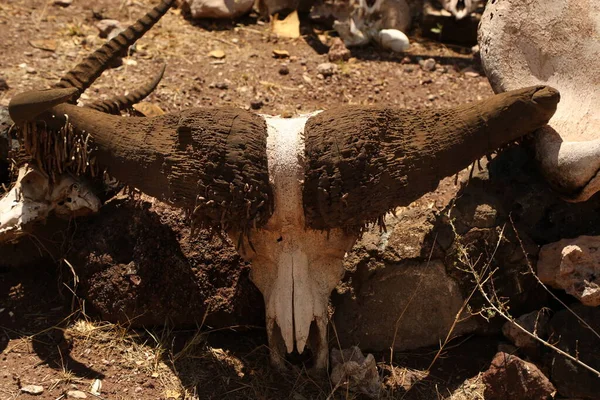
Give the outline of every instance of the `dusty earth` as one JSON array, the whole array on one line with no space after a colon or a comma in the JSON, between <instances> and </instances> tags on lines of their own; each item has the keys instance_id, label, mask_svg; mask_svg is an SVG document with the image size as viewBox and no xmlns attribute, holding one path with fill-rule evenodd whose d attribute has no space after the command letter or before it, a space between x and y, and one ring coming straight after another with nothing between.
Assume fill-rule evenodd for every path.
<instances>
[{"instance_id":1,"label":"dusty earth","mask_svg":"<svg viewBox=\"0 0 600 400\"><path fill-rule=\"evenodd\" d=\"M177 326L177 316L160 328L136 330L129 329L136 321L105 322L76 293L80 289L111 297L118 294L102 292L101 287L84 288L68 262L54 263L61 253L47 248L49 242L61 249L95 239L87 237L65 237L55 233L49 241L30 240L30 246L2 256L0 273L0 399L29 398L58 399L77 389L89 398L116 399L246 398L271 399L353 398L357 395L332 387L327 378L311 375L299 365L284 374L269 368L265 332L260 328L262 308L260 294L251 290L247 293L221 293L223 304L198 310L206 315L203 331ZM327 48L332 39L330 30L303 21L301 39L283 40L270 36L268 25L251 16L237 22L189 21L177 10L171 10L137 45L136 51L125 59L122 66L107 71L82 98L84 102L128 91L151 79L165 62L168 66L162 84L147 100L168 112L196 106L235 106L271 114L293 115L344 104L387 104L410 108L444 107L477 100L493 94L486 78L480 74L469 48L446 45L411 36L412 44L407 54L393 54L371 47L352 51L352 59L339 65L339 73L327 78L317 75L317 65L327 61ZM9 86L0 90L0 105L6 105L15 92L48 87L102 42L94 25L101 18L115 18L125 25L143 14L153 2L148 0L124 1L110 0L76 1L64 8L43 0L3 0L0 4L0 76ZM492 338L465 338L447 347L434 366L429 366L438 349L425 349L417 352L375 355L386 385L381 398L426 399L439 398L466 399L482 398L481 371L485 369L496 351L497 339ZM230 250L219 251L221 240L214 237L211 247L199 251L198 260L241 265L238 275L214 278L248 280L246 265ZM244 325L212 328L219 315L205 311L217 308L237 315ZM194 303L197 299L181 297L185 290L179 289L173 297L158 300L145 311L168 309L167 301ZM46 261L15 269L7 265L19 258L28 259L28 252L39 252ZM445 181L436 194L447 198L456 192L452 179ZM433 57L438 64L434 71L423 71L418 61ZM146 214L123 206L113 219ZM45 391L36 397L20 391L28 385L41 385ZM99 245L135 249L136 243L107 243ZM274 49L288 51L289 57L278 59L273 56ZM223 50L225 57L217 60L208 55L213 50ZM434 195L422 201L441 209ZM103 384L97 395L90 393L99 380ZM59 222L67 227L86 222ZM200 262L194 268L202 270L209 262ZM132 236L149 234L132 229ZM110 206L119 210L118 198ZM195 242L190 241L187 250L194 249ZM128 278L135 284L135 272Z\"/></svg>"}]
</instances>

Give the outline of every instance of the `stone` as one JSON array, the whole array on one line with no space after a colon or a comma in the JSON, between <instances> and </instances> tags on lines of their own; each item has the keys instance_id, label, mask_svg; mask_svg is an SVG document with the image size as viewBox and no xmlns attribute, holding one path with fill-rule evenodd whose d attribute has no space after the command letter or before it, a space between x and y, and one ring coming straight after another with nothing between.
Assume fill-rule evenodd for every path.
<instances>
[{"instance_id":1,"label":"stone","mask_svg":"<svg viewBox=\"0 0 600 400\"><path fill-rule=\"evenodd\" d=\"M419 64L424 71L430 72L435 71L436 67L436 62L433 58L429 58L429 59L419 61Z\"/></svg>"},{"instance_id":2,"label":"stone","mask_svg":"<svg viewBox=\"0 0 600 400\"><path fill-rule=\"evenodd\" d=\"M99 31L99 36L102 38L108 38L110 34L114 31L121 32L124 28L118 20L110 19L104 19L96 23L96 27Z\"/></svg>"},{"instance_id":3,"label":"stone","mask_svg":"<svg viewBox=\"0 0 600 400\"><path fill-rule=\"evenodd\" d=\"M472 226L478 228L490 228L495 226L496 222L497 212L492 205L486 204L478 204L473 215Z\"/></svg>"},{"instance_id":4,"label":"stone","mask_svg":"<svg viewBox=\"0 0 600 400\"><path fill-rule=\"evenodd\" d=\"M455 319L464 302L460 289L456 281L447 275L444 264L438 260L427 262L404 260L401 264L384 266L374 260L362 270L357 270L352 277L353 293L334 292L332 299L335 308L334 321L342 348L359 342L362 347L375 351L416 349L424 346L437 345L444 340L451 329ZM476 329L477 325L473 319L466 318L454 327L453 337L472 332Z\"/></svg>"},{"instance_id":5,"label":"stone","mask_svg":"<svg viewBox=\"0 0 600 400\"><path fill-rule=\"evenodd\" d=\"M183 0L183 8L188 11L192 18L197 19L209 18L224 19L235 19L250 12L255 0Z\"/></svg>"},{"instance_id":6,"label":"stone","mask_svg":"<svg viewBox=\"0 0 600 400\"><path fill-rule=\"evenodd\" d=\"M548 313L544 310L538 310L522 315L515 320L517 324L544 340L548 338L548 323L550 319ZM508 339L517 347L527 352L533 351L535 352L539 346L539 342L521 330L512 321L507 321L502 328L503 335Z\"/></svg>"},{"instance_id":7,"label":"stone","mask_svg":"<svg viewBox=\"0 0 600 400\"><path fill-rule=\"evenodd\" d=\"M560 349L570 354L594 369L600 370L600 359L597 354L600 347L600 338L593 332L581 323L574 313L587 323L596 332L600 332L600 307L587 307L577 303L572 309L573 313L565 309L557 312L551 319L549 325L549 337L548 341ZM598 399L600 384L600 378L580 365L555 352L551 352L545 361L545 365L549 372L550 377L561 396L566 397L584 399Z\"/></svg>"},{"instance_id":8,"label":"stone","mask_svg":"<svg viewBox=\"0 0 600 400\"><path fill-rule=\"evenodd\" d=\"M251 101L250 105L253 110L257 110L263 107L264 104L262 100L260 99L256 99Z\"/></svg>"},{"instance_id":9,"label":"stone","mask_svg":"<svg viewBox=\"0 0 600 400\"><path fill-rule=\"evenodd\" d=\"M600 306L600 254L597 250L600 245L600 236L580 236L574 239L565 239L546 245L541 248L537 265L537 274L541 281L557 289L562 289L576 298L586 306Z\"/></svg>"},{"instance_id":10,"label":"stone","mask_svg":"<svg viewBox=\"0 0 600 400\"><path fill-rule=\"evenodd\" d=\"M86 393L82 391L76 390L71 390L67 392L67 398L76 399L86 399L87 397Z\"/></svg>"},{"instance_id":11,"label":"stone","mask_svg":"<svg viewBox=\"0 0 600 400\"><path fill-rule=\"evenodd\" d=\"M208 53L209 57L217 59L221 59L225 58L226 55L224 51L219 49L211 51Z\"/></svg>"},{"instance_id":12,"label":"stone","mask_svg":"<svg viewBox=\"0 0 600 400\"><path fill-rule=\"evenodd\" d=\"M278 73L281 75L288 75L290 71L289 72L289 68L287 64L282 64L279 68Z\"/></svg>"},{"instance_id":13,"label":"stone","mask_svg":"<svg viewBox=\"0 0 600 400\"><path fill-rule=\"evenodd\" d=\"M0 92L8 90L10 88L5 78L0 78Z\"/></svg>"},{"instance_id":14,"label":"stone","mask_svg":"<svg viewBox=\"0 0 600 400\"><path fill-rule=\"evenodd\" d=\"M325 63L322 63L317 66L317 73L322 75L324 77L328 77L333 75L337 73L338 69L337 65L329 62Z\"/></svg>"},{"instance_id":15,"label":"stone","mask_svg":"<svg viewBox=\"0 0 600 400\"><path fill-rule=\"evenodd\" d=\"M335 37L328 51L328 60L331 62L336 62L347 61L351 58L351 53L349 49L345 45L343 41L339 37Z\"/></svg>"},{"instance_id":16,"label":"stone","mask_svg":"<svg viewBox=\"0 0 600 400\"><path fill-rule=\"evenodd\" d=\"M370 353L365 357L360 349L356 346L352 346L351 348L340 350L334 347L331 352L331 362L332 368L330 378L333 385L350 391L362 393L374 398L377 398L381 388L381 384L374 356Z\"/></svg>"},{"instance_id":17,"label":"stone","mask_svg":"<svg viewBox=\"0 0 600 400\"><path fill-rule=\"evenodd\" d=\"M39 395L43 393L45 389L41 386L37 385L27 385L20 388L20 392L33 395Z\"/></svg>"},{"instance_id":18,"label":"stone","mask_svg":"<svg viewBox=\"0 0 600 400\"><path fill-rule=\"evenodd\" d=\"M556 390L548 378L542 373L538 367L515 356L502 352L498 352L495 356L488 370L482 374L482 380L485 385L484 395L486 400L504 400L508 399L531 400L542 400L554 398Z\"/></svg>"},{"instance_id":19,"label":"stone","mask_svg":"<svg viewBox=\"0 0 600 400\"><path fill-rule=\"evenodd\" d=\"M403 52L407 51L410 47L410 42L407 36L402 31L395 29L382 29L378 34L377 38L379 44L384 48L396 52Z\"/></svg>"},{"instance_id":20,"label":"stone","mask_svg":"<svg viewBox=\"0 0 600 400\"><path fill-rule=\"evenodd\" d=\"M272 51L274 59L275 58L288 58L290 55L288 51L287 50L283 50L275 49Z\"/></svg>"},{"instance_id":21,"label":"stone","mask_svg":"<svg viewBox=\"0 0 600 400\"><path fill-rule=\"evenodd\" d=\"M55 0L53 1L53 5L54 5L62 7L66 7L70 6L73 2L73 0Z\"/></svg>"}]
</instances>

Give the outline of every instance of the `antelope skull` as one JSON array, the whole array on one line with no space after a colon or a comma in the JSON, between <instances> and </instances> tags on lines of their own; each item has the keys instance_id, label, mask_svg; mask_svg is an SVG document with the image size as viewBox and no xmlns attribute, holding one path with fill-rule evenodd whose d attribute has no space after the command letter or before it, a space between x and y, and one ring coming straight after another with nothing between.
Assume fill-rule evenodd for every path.
<instances>
[{"instance_id":1,"label":"antelope skull","mask_svg":"<svg viewBox=\"0 0 600 400\"><path fill-rule=\"evenodd\" d=\"M404 110L385 107L345 107L289 119L258 115L234 108L192 109L151 118L124 118L103 113L103 107L85 108L71 104L80 93L88 87L120 49L133 43L165 13L174 1L167 0L104 46L63 78L55 90L21 93L12 99L9 106L12 117L23 133L41 129L52 132L64 125L72 135L91 135L89 147L95 163L107 169L112 176L148 194L189 210L194 225L227 231L243 256L252 262L251 278L263 294L267 315L267 329L273 364L282 365L282 356L294 350L301 352L308 346L313 352L315 369L325 369L328 361L327 326L327 306L330 293L343 274L342 260L367 223L381 222L384 214L398 206L408 204L436 187L440 179L457 172L482 156L546 124L555 111L559 98L558 92L550 87L538 86L511 91L479 102L443 110ZM43 147L38 146L31 158L44 160Z\"/></svg>"}]
</instances>

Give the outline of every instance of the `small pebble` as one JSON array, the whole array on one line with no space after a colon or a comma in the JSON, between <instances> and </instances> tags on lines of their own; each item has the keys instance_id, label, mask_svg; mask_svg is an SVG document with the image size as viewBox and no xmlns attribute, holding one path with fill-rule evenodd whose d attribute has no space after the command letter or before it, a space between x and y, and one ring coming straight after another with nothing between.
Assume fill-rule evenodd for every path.
<instances>
[{"instance_id":1,"label":"small pebble","mask_svg":"<svg viewBox=\"0 0 600 400\"><path fill-rule=\"evenodd\" d=\"M264 104L262 100L259 99L251 101L250 105L252 109L257 110L263 107Z\"/></svg>"},{"instance_id":2,"label":"small pebble","mask_svg":"<svg viewBox=\"0 0 600 400\"><path fill-rule=\"evenodd\" d=\"M420 65L423 70L426 71L430 72L435 70L436 68L436 61L432 58L430 58L419 62Z\"/></svg>"},{"instance_id":3,"label":"small pebble","mask_svg":"<svg viewBox=\"0 0 600 400\"><path fill-rule=\"evenodd\" d=\"M286 64L282 64L279 69L279 71L278 71L280 75L288 75L290 71L289 72L289 68Z\"/></svg>"},{"instance_id":4,"label":"small pebble","mask_svg":"<svg viewBox=\"0 0 600 400\"><path fill-rule=\"evenodd\" d=\"M42 386L36 385L27 385L20 388L21 392L33 395L38 395L43 393L44 389Z\"/></svg>"}]
</instances>

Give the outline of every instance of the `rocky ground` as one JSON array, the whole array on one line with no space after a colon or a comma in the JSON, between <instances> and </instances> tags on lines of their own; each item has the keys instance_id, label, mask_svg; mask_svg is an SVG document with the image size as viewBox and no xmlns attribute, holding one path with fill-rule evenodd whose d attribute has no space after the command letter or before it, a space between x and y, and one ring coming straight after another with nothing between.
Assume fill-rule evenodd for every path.
<instances>
[{"instance_id":1,"label":"rocky ground","mask_svg":"<svg viewBox=\"0 0 600 400\"><path fill-rule=\"evenodd\" d=\"M181 212L144 196L120 195L111 199L97 216L69 221L51 220L21 243L0 248L0 398L66 398L147 399L217 398L292 399L360 398L365 396L331 384L327 377L310 375L301 363L294 363L286 374L269 367L261 295L248 279L248 268L229 243L206 232L192 235ZM363 351L373 352L382 386L378 397L410 399L545 399L558 388L558 396L593 399L599 388L598 378L541 346L529 342L518 349L500 334L503 321L476 290L472 271L494 270L493 290L515 316L549 307L545 333L560 349L577 352L584 361L598 369L598 337L589 330L574 330L573 316L545 292L529 272L541 245L583 234L598 234L599 225L588 216L600 209L597 199L578 207L564 202L552 193L537 174L526 149L512 147L480 170L461 172L457 185L453 177L444 180L436 191L387 218L388 232L368 231L346 260L348 274L331 299L335 310L331 347L345 348L358 343ZM237 22L192 22L173 9L137 45L121 66L108 70L82 98L83 103L133 89L150 80L165 62L168 68L162 83L146 102L167 112L197 106L231 106L290 116L344 104L394 105L411 108L444 107L484 98L493 94L469 48L423 40L416 29L409 52L397 55L372 47L352 51L350 60L326 65L333 32L304 20L300 40L278 39L270 34L268 25L251 16ZM8 0L0 3L0 81L0 105L6 105L15 92L48 87L103 41L96 26L101 19L113 18L125 26L147 10L152 1L76 0L66 8L41 0ZM600 321L595 308L575 307L589 321ZM572 305L573 299L559 292L559 298ZM441 350L438 338L448 337Z\"/></svg>"}]
</instances>

